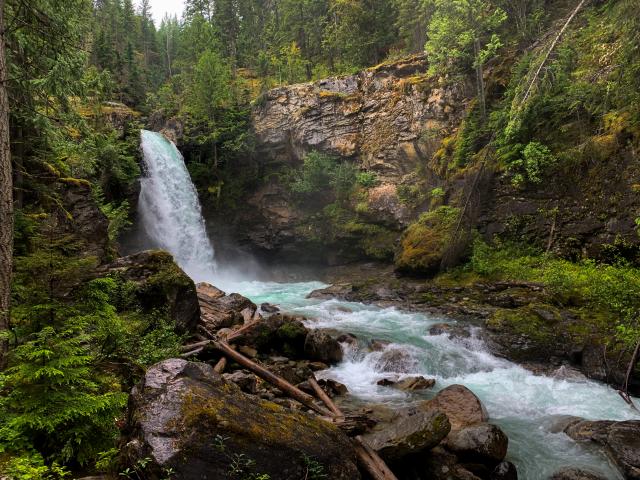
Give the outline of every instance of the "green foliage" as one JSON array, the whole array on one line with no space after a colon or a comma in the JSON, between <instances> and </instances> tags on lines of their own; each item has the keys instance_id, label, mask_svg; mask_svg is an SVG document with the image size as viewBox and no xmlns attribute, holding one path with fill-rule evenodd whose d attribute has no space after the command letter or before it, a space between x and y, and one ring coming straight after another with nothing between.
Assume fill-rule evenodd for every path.
<instances>
[{"instance_id":1,"label":"green foliage","mask_svg":"<svg viewBox=\"0 0 640 480\"><path fill-rule=\"evenodd\" d=\"M435 9L428 27L428 40L425 47L430 59L430 68L432 72L441 74L447 71L455 73L468 71L472 67L483 64L494 55L502 44L496 30L507 18L506 13L500 8L485 0L435 0ZM475 41L479 42L479 50L474 48Z\"/></svg>"},{"instance_id":2,"label":"green foliage","mask_svg":"<svg viewBox=\"0 0 640 480\"><path fill-rule=\"evenodd\" d=\"M479 240L474 243L473 253L468 268L481 276L493 279L540 282L551 292L560 304L586 307L592 310L608 312L611 317L611 325L620 340L633 347L640 338L640 325L637 320L640 313L640 270L624 263L615 265L600 264L590 260L575 263L549 255L544 254L532 248L511 244L498 244L495 248Z\"/></svg>"},{"instance_id":3,"label":"green foliage","mask_svg":"<svg viewBox=\"0 0 640 480\"><path fill-rule=\"evenodd\" d=\"M378 185L379 181L376 174L373 172L361 171L356 174L356 180L359 185L365 188L372 188Z\"/></svg>"},{"instance_id":4,"label":"green foliage","mask_svg":"<svg viewBox=\"0 0 640 480\"><path fill-rule=\"evenodd\" d=\"M303 453L303 460L306 468L305 477L310 480L320 480L328 478L328 476L325 472L323 465L313 458Z\"/></svg>"},{"instance_id":5,"label":"green foliage","mask_svg":"<svg viewBox=\"0 0 640 480\"><path fill-rule=\"evenodd\" d=\"M314 151L305 156L301 169L289 172L289 188L293 192L304 197L320 196L329 197L334 196L339 203L344 203L348 201L358 178L357 168L350 162L341 162L335 157Z\"/></svg>"},{"instance_id":6,"label":"green foliage","mask_svg":"<svg viewBox=\"0 0 640 480\"><path fill-rule=\"evenodd\" d=\"M32 452L19 456L12 456L6 459L0 461L0 474L6 475L10 480L60 480L70 477L70 472L55 462L47 466L39 454Z\"/></svg>"},{"instance_id":7,"label":"green foliage","mask_svg":"<svg viewBox=\"0 0 640 480\"><path fill-rule=\"evenodd\" d=\"M513 174L512 181L516 186L520 186L527 182L535 184L541 183L552 167L557 163L557 159L551 152L548 147L538 142L534 141L528 144L522 149L521 158L511 161L507 166L508 171Z\"/></svg>"}]
</instances>

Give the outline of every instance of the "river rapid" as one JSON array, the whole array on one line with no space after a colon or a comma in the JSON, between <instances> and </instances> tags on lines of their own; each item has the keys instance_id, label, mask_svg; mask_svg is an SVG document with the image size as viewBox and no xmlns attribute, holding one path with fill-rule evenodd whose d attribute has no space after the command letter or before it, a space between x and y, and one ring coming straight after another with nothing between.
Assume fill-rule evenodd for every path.
<instances>
[{"instance_id":1,"label":"river rapid","mask_svg":"<svg viewBox=\"0 0 640 480\"><path fill-rule=\"evenodd\" d=\"M305 298L312 290L327 287L319 282L284 283L251 281L227 281L211 278L211 282L229 293L236 292L246 296L258 304L266 302L278 305L282 310L306 316L308 328L326 328L357 335L358 347L345 346L345 359L338 365L319 373L319 377L334 379L345 384L354 400L400 406L433 397L439 390L453 384L463 384L474 392L486 406L491 422L500 426L509 436L508 459L518 466L519 478L527 480L546 479L561 467L574 466L591 470L612 479L623 478L598 449L577 444L564 434L551 432L554 422L567 415L594 419L624 420L640 418L619 396L612 388L577 375L569 375L562 369L554 376L536 375L516 364L491 354L480 339L473 336L467 339L449 339L446 335L430 336L427 331L433 324L454 321L445 317L406 312L393 308L381 308L360 303ZM436 379L435 389L422 393L407 393L375 384L380 379L406 376L419 375ZM387 350L402 350L404 360L396 371L390 371L381 358ZM372 352L367 346L372 339L390 342L383 351Z\"/></svg>"}]
</instances>

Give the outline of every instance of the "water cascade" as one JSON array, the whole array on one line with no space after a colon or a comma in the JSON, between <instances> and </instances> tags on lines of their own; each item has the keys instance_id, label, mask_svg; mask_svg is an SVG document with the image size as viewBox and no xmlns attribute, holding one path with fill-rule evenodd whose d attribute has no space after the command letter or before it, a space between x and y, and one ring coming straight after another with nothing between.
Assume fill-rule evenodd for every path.
<instances>
[{"instance_id":1,"label":"water cascade","mask_svg":"<svg viewBox=\"0 0 640 480\"><path fill-rule=\"evenodd\" d=\"M214 250L206 231L197 192L192 182L182 156L174 144L168 140L160 133L141 130L141 144L144 156L145 174L141 179L141 188L138 207L144 230L155 247L169 251L184 271L196 281L200 281L210 277L215 270Z\"/></svg>"}]
</instances>

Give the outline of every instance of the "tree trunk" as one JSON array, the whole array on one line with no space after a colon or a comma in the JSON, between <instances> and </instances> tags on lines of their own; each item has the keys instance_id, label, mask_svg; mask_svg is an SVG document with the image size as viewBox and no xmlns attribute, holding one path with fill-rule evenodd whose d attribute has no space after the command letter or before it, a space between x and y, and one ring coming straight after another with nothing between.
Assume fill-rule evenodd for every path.
<instances>
[{"instance_id":1,"label":"tree trunk","mask_svg":"<svg viewBox=\"0 0 640 480\"><path fill-rule=\"evenodd\" d=\"M0 370L6 366L6 356L8 349L8 341L4 336L9 326L10 289L12 269L13 233L13 203L12 170L10 150L9 125L9 109L7 89L8 74L6 65L5 48L4 13L5 0L0 0L0 336Z\"/></svg>"},{"instance_id":2,"label":"tree trunk","mask_svg":"<svg viewBox=\"0 0 640 480\"><path fill-rule=\"evenodd\" d=\"M480 43L477 37L474 42L474 51L476 74L476 78L477 94L480 106L482 122L486 121L486 104L484 84L483 73L483 67L480 61Z\"/></svg>"}]
</instances>

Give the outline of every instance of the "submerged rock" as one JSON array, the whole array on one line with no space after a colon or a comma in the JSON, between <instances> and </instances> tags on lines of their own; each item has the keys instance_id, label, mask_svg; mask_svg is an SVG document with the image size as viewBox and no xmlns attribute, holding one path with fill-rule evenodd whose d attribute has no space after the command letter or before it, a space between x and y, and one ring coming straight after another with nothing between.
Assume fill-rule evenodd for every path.
<instances>
[{"instance_id":1,"label":"submerged rock","mask_svg":"<svg viewBox=\"0 0 640 480\"><path fill-rule=\"evenodd\" d=\"M312 330L307 335L304 344L304 353L309 359L322 362L328 364L334 364L340 362L343 357L343 351L338 341L325 332L320 330Z\"/></svg>"},{"instance_id":2,"label":"submerged rock","mask_svg":"<svg viewBox=\"0 0 640 480\"><path fill-rule=\"evenodd\" d=\"M640 479L640 420L630 420L628 421L578 421L570 423L564 430L567 435L578 442L594 443L602 447L614 463L628 479L636 480Z\"/></svg>"},{"instance_id":3,"label":"submerged rock","mask_svg":"<svg viewBox=\"0 0 640 480\"><path fill-rule=\"evenodd\" d=\"M123 449L123 459L127 465L134 465L139 459L150 458L144 473L146 478L158 479L170 468L174 472L172 478L187 480L217 479L226 478L233 464L239 462L244 476L265 474L274 479L297 480L304 477L310 459L317 463L328 478L339 480L359 479L355 453L349 439L332 425L308 414L289 410L273 403L245 395L238 387L213 371L210 365L178 359L170 359L150 367L143 380L133 390L130 399L128 424L125 431L126 443Z\"/></svg>"},{"instance_id":4,"label":"submerged rock","mask_svg":"<svg viewBox=\"0 0 640 480\"><path fill-rule=\"evenodd\" d=\"M406 391L411 391L422 390L426 389L431 388L435 385L435 379L427 379L422 376L417 376L413 377L409 377L396 382L392 386L395 388Z\"/></svg>"},{"instance_id":5,"label":"submerged rock","mask_svg":"<svg viewBox=\"0 0 640 480\"><path fill-rule=\"evenodd\" d=\"M549 477L549 480L606 480L606 477L590 471L579 468L571 467L567 467L559 470Z\"/></svg>"}]
</instances>

